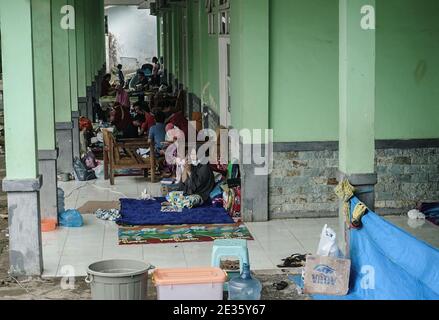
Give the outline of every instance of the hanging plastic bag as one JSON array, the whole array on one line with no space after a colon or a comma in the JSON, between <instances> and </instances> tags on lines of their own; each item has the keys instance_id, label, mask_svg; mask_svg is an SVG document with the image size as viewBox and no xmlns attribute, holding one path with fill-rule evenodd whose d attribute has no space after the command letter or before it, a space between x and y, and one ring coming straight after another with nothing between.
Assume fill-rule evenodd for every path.
<instances>
[{"instance_id":1,"label":"hanging plastic bag","mask_svg":"<svg viewBox=\"0 0 439 320\"><path fill-rule=\"evenodd\" d=\"M338 247L337 242L336 235L335 231L328 227L328 225L325 225L322 231L320 241L318 248L317 255L320 256L330 257L337 258L342 258L343 256L341 252Z\"/></svg>"},{"instance_id":2,"label":"hanging plastic bag","mask_svg":"<svg viewBox=\"0 0 439 320\"><path fill-rule=\"evenodd\" d=\"M82 227L83 225L83 219L79 211L75 210L69 210L62 212L59 216L59 225L62 227L73 228Z\"/></svg>"}]
</instances>

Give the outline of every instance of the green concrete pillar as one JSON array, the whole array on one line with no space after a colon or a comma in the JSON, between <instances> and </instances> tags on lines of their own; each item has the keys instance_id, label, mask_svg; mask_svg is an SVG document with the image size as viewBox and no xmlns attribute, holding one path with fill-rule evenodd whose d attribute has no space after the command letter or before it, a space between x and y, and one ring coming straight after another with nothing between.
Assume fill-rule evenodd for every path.
<instances>
[{"instance_id":1,"label":"green concrete pillar","mask_svg":"<svg viewBox=\"0 0 439 320\"><path fill-rule=\"evenodd\" d=\"M91 36L92 28L92 11L90 5L90 1L86 0L85 3L85 53L86 75L86 82L87 88L86 86L87 100L87 116L89 119L93 119L93 79L92 60L93 44Z\"/></svg>"},{"instance_id":2,"label":"green concrete pillar","mask_svg":"<svg viewBox=\"0 0 439 320\"><path fill-rule=\"evenodd\" d=\"M157 56L159 59L162 54L162 43L161 38L162 26L159 17L156 17L157 35Z\"/></svg>"},{"instance_id":3,"label":"green concrete pillar","mask_svg":"<svg viewBox=\"0 0 439 320\"><path fill-rule=\"evenodd\" d=\"M77 100L78 96L78 65L77 50L76 19L76 4L77 0L68 0L68 4L75 9L75 25L74 29L68 29L69 49L70 71L70 78L71 100L71 108L73 112L78 111L78 104Z\"/></svg>"},{"instance_id":4,"label":"green concrete pillar","mask_svg":"<svg viewBox=\"0 0 439 320\"><path fill-rule=\"evenodd\" d=\"M102 79L105 73L106 69L105 46L105 21L104 4L104 0L98 0L98 26L99 24L98 33L98 41L97 39L98 47L98 72L97 85L98 91L97 89L98 96L100 96Z\"/></svg>"},{"instance_id":5,"label":"green concrete pillar","mask_svg":"<svg viewBox=\"0 0 439 320\"><path fill-rule=\"evenodd\" d=\"M366 18L361 9L367 6L375 8L375 0L340 0L340 170L348 174L368 174L374 172L375 139L374 132L375 97L375 29L362 29L362 20Z\"/></svg>"},{"instance_id":6,"label":"green concrete pillar","mask_svg":"<svg viewBox=\"0 0 439 320\"><path fill-rule=\"evenodd\" d=\"M87 2L89 12L90 12L89 16L90 22L90 63L91 71L90 69L91 85L91 89L92 103L94 98L95 100L97 96L96 77L97 73L96 72L97 68L96 57L96 50L97 46L96 37L96 28L97 24L96 23L97 17L96 6L97 0ZM95 115L93 113L92 117Z\"/></svg>"},{"instance_id":7,"label":"green concrete pillar","mask_svg":"<svg viewBox=\"0 0 439 320\"><path fill-rule=\"evenodd\" d=\"M105 35L106 37L105 30L105 1L101 0L100 11L101 9L101 56L102 72L102 76L103 76L106 70L106 44L106 40Z\"/></svg>"},{"instance_id":8,"label":"green concrete pillar","mask_svg":"<svg viewBox=\"0 0 439 320\"><path fill-rule=\"evenodd\" d=\"M58 153L56 147L55 122L54 95L53 60L52 49L53 49L51 32L52 28L52 10L50 1L42 0L32 0L32 27L34 63L35 93L35 101L37 121L37 126L39 170L44 182L40 191L40 209L42 218L58 220L57 189L57 159Z\"/></svg>"},{"instance_id":9,"label":"green concrete pillar","mask_svg":"<svg viewBox=\"0 0 439 320\"><path fill-rule=\"evenodd\" d=\"M197 103L196 93L199 89L199 79L197 75L198 68L197 63L199 59L199 54L198 47L196 46L198 38L199 31L196 27L195 29L194 26L195 21L198 21L197 17L196 12L198 12L198 7L193 0L189 0L187 3L187 63L187 69L188 73L187 77L188 81L187 85L188 91L187 99L188 103L187 114L190 120L194 111L201 111L200 105L201 104Z\"/></svg>"},{"instance_id":10,"label":"green concrete pillar","mask_svg":"<svg viewBox=\"0 0 439 320\"><path fill-rule=\"evenodd\" d=\"M59 153L57 166L59 172L66 173L71 173L73 170L73 131L71 95L71 85L70 70L71 66L70 57L70 28L74 27L74 22L66 18L73 14L68 9L69 4L67 0L52 0L52 23L53 53L54 91L55 103L56 136Z\"/></svg>"},{"instance_id":11,"label":"green concrete pillar","mask_svg":"<svg viewBox=\"0 0 439 320\"><path fill-rule=\"evenodd\" d=\"M375 111L375 67L376 53L375 39L376 35L375 26L375 0L339 0L340 17L340 22L340 135L339 141L340 147L340 180L347 178L357 190L359 198L373 211L375 199L374 189L377 179L374 168L375 150L375 127L374 123ZM341 225L345 227L344 214L340 214ZM342 241L342 246L345 252L349 252L343 241L343 237L339 237Z\"/></svg>"},{"instance_id":12,"label":"green concrete pillar","mask_svg":"<svg viewBox=\"0 0 439 320\"><path fill-rule=\"evenodd\" d=\"M163 26L164 34L164 60L165 68L166 80L168 84L172 83L171 75L172 71L172 52L171 50L172 46L171 41L172 31L170 27L171 23L170 14L170 12L162 12L164 22Z\"/></svg>"},{"instance_id":13,"label":"green concrete pillar","mask_svg":"<svg viewBox=\"0 0 439 320\"><path fill-rule=\"evenodd\" d=\"M208 30L208 16L203 2L199 2L199 10L198 14L199 16L199 20L198 27L200 31L200 37L199 41L200 55L199 65L200 71L200 81L201 85L200 98L203 100L210 97L205 97L204 89L208 85L209 81L208 73L209 59L209 52L208 48L209 44L209 37L211 37L206 30ZM202 104L206 102L207 101L202 101ZM200 107L202 108L205 106L203 105Z\"/></svg>"},{"instance_id":14,"label":"green concrete pillar","mask_svg":"<svg viewBox=\"0 0 439 320\"><path fill-rule=\"evenodd\" d=\"M234 115L239 112L243 115L239 117L240 123L234 123L234 127L239 128L269 130L269 90L270 86L269 59L270 40L269 36L270 26L270 0L243 0L231 2L232 17L231 30L231 91L233 99L231 105ZM242 164L243 180L243 212L246 221L265 221L269 220L268 211L268 175L257 175L255 170L256 166L252 164ZM269 145L265 145L265 131L264 136L256 137L251 147L262 144L264 153L268 151ZM258 193L257 199L253 196Z\"/></svg>"},{"instance_id":15,"label":"green concrete pillar","mask_svg":"<svg viewBox=\"0 0 439 320\"><path fill-rule=\"evenodd\" d=\"M76 15L76 10L77 0L68 0L68 4L73 8L73 12L74 25L72 29L68 29L69 43L69 50L70 72L70 88L71 110L72 121L73 125L72 134L73 156L80 158L80 148L79 123L79 119L80 115L78 101L78 61L77 54Z\"/></svg>"},{"instance_id":16,"label":"green concrete pillar","mask_svg":"<svg viewBox=\"0 0 439 320\"><path fill-rule=\"evenodd\" d=\"M8 194L9 230L9 255L10 271L12 275L41 275L43 268L41 233L41 222L39 202L39 192L42 182L38 169L37 152L38 148L37 139L34 82L34 64L32 44L32 13L30 0L0 0L0 26L2 34L2 54L4 89L5 140L6 144L6 177L3 182L2 190Z\"/></svg>"},{"instance_id":17,"label":"green concrete pillar","mask_svg":"<svg viewBox=\"0 0 439 320\"><path fill-rule=\"evenodd\" d=\"M171 68L172 75L171 80L172 78L172 83L171 83L174 87L175 88L178 82L178 65L177 63L179 54L178 53L177 37L178 38L177 32L178 34L177 26L178 22L177 19L177 13L175 9L176 8L172 8L171 15L171 55L172 59Z\"/></svg>"},{"instance_id":18,"label":"green concrete pillar","mask_svg":"<svg viewBox=\"0 0 439 320\"><path fill-rule=\"evenodd\" d=\"M106 68L106 52L105 47L106 49L105 28L105 1L103 0L101 0L101 7L100 5L101 13L101 59L102 69L102 73L104 73Z\"/></svg>"},{"instance_id":19,"label":"green concrete pillar","mask_svg":"<svg viewBox=\"0 0 439 320\"><path fill-rule=\"evenodd\" d=\"M87 90L86 49L85 40L86 36L85 32L86 12L86 0L76 0L76 38L77 60L77 67L78 75L77 73L78 91L78 100L79 112L81 116L87 116Z\"/></svg>"},{"instance_id":20,"label":"green concrete pillar","mask_svg":"<svg viewBox=\"0 0 439 320\"><path fill-rule=\"evenodd\" d=\"M181 64L180 60L181 56L181 9L177 6L172 6L170 13L170 28L171 32L170 36L171 46L171 84L173 85L174 91L178 90L180 81L182 81L181 76Z\"/></svg>"}]
</instances>

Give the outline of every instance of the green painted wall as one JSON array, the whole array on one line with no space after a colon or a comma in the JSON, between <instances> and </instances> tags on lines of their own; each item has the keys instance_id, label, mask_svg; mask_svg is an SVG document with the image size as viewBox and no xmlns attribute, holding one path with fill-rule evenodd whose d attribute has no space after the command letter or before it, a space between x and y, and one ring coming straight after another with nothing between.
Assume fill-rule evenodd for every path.
<instances>
[{"instance_id":1,"label":"green painted wall","mask_svg":"<svg viewBox=\"0 0 439 320\"><path fill-rule=\"evenodd\" d=\"M439 9L439 1L431 0L416 1L410 0L387 0L385 1L377 1L377 59L376 63L377 69L376 91L377 97L376 124L376 134L378 139L439 138L439 20L437 16Z\"/></svg>"},{"instance_id":2,"label":"green painted wall","mask_svg":"<svg viewBox=\"0 0 439 320\"><path fill-rule=\"evenodd\" d=\"M219 112L219 87L218 34L212 35L208 35L208 20L205 8L204 1L200 1L188 0L187 9L177 6L172 6L172 10L166 11L162 13L164 21L164 30L165 34L163 44L163 49L165 60L168 70L171 73L181 81L187 82L183 84L192 92L202 99L203 103L211 107L214 111ZM187 10L188 46L188 56L189 66L186 75L183 66L182 36L183 18L183 10Z\"/></svg>"},{"instance_id":3,"label":"green painted wall","mask_svg":"<svg viewBox=\"0 0 439 320\"><path fill-rule=\"evenodd\" d=\"M52 26L51 7L50 1L42 0L32 0L32 19L34 66L34 71L35 83L34 87L35 93L35 102L37 122L38 142L38 146L40 150L54 150L56 146L55 137L55 117L53 89L53 75L52 52L52 41L51 30Z\"/></svg>"},{"instance_id":4,"label":"green painted wall","mask_svg":"<svg viewBox=\"0 0 439 320\"><path fill-rule=\"evenodd\" d=\"M274 129L275 142L304 141L334 141L339 137L339 0L269 0L269 10L262 8L254 9L250 5L248 10L265 10L269 12L269 71L269 126ZM386 0L377 3L376 58L376 139L439 138L439 109L436 104L439 99L439 62L436 58L439 53L439 21L434 17L439 8L439 2L432 0L424 0L422 7L415 0ZM203 1L188 0L190 30L189 57L189 90L201 97L203 102L219 112L218 35L208 35L207 18ZM244 53L240 47L244 36L248 38L245 28L257 28L260 22L251 18L243 9L247 4L246 0L232 0L231 5L231 16L232 120L234 127L243 127L245 123L255 124L264 110L256 106L248 110L242 95L242 84L248 81L252 82L258 76L250 76L249 71L242 72L242 65L252 56L251 52ZM164 14L164 25L169 25L172 32L165 32L165 38L170 37L170 45L164 44L165 56L169 58L169 71L180 77L179 29L179 8ZM259 39L255 36L253 50L258 54L263 48L257 46ZM255 99L257 103L258 91L254 91Z\"/></svg>"},{"instance_id":5,"label":"green painted wall","mask_svg":"<svg viewBox=\"0 0 439 320\"><path fill-rule=\"evenodd\" d=\"M276 0L270 2L270 123L274 131L275 142L302 141L321 141L338 140L338 0Z\"/></svg>"},{"instance_id":6,"label":"green painted wall","mask_svg":"<svg viewBox=\"0 0 439 320\"><path fill-rule=\"evenodd\" d=\"M70 53L69 48L69 32L61 28L60 22L62 17L61 10L62 6L67 5L67 0L52 0L52 24L53 46L53 62L54 82L55 114L56 122L71 122L71 106L70 83L70 62L69 57Z\"/></svg>"},{"instance_id":7,"label":"green painted wall","mask_svg":"<svg viewBox=\"0 0 439 320\"><path fill-rule=\"evenodd\" d=\"M232 100L231 104L232 112L232 125L237 128L258 129L269 129L269 72L270 52L269 48L270 42L269 24L270 24L269 6L270 0L242 0L238 2L232 2L231 7L231 32L232 36L231 41L231 90Z\"/></svg>"}]
</instances>

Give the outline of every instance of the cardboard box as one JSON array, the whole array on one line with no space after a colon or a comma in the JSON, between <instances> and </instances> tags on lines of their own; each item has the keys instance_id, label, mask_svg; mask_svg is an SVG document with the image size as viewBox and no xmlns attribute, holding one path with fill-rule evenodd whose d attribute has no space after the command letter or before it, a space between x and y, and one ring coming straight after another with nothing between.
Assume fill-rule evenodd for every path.
<instances>
[{"instance_id":1,"label":"cardboard box","mask_svg":"<svg viewBox=\"0 0 439 320\"><path fill-rule=\"evenodd\" d=\"M315 256L308 256L306 263L305 270L304 293L307 294L316 294L342 296L347 295L349 288L349 284L351 261L344 259L338 259L329 257Z\"/></svg>"}]
</instances>

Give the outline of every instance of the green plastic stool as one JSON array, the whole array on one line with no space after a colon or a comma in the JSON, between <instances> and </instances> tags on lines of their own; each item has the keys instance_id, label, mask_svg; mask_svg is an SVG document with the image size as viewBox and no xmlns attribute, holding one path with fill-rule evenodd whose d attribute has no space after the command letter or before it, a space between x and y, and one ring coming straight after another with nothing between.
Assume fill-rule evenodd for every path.
<instances>
[{"instance_id":1,"label":"green plastic stool","mask_svg":"<svg viewBox=\"0 0 439 320\"><path fill-rule=\"evenodd\" d=\"M244 264L249 264L249 256L247 244L247 241L245 240L225 239L227 240L218 240L214 241L213 247L212 258L212 267L220 267L221 258L226 257L235 257L239 258L240 264L240 270L242 274Z\"/></svg>"},{"instance_id":2,"label":"green plastic stool","mask_svg":"<svg viewBox=\"0 0 439 320\"><path fill-rule=\"evenodd\" d=\"M234 257L239 258L240 264L240 272L228 272L228 279L224 286L224 291L228 292L228 281L234 277L234 276L238 276L242 273L244 264L249 264L249 256L247 244L247 240L229 239L223 240L215 240L214 242L212 256L212 267L220 267L221 262L221 258L226 257Z\"/></svg>"}]
</instances>

